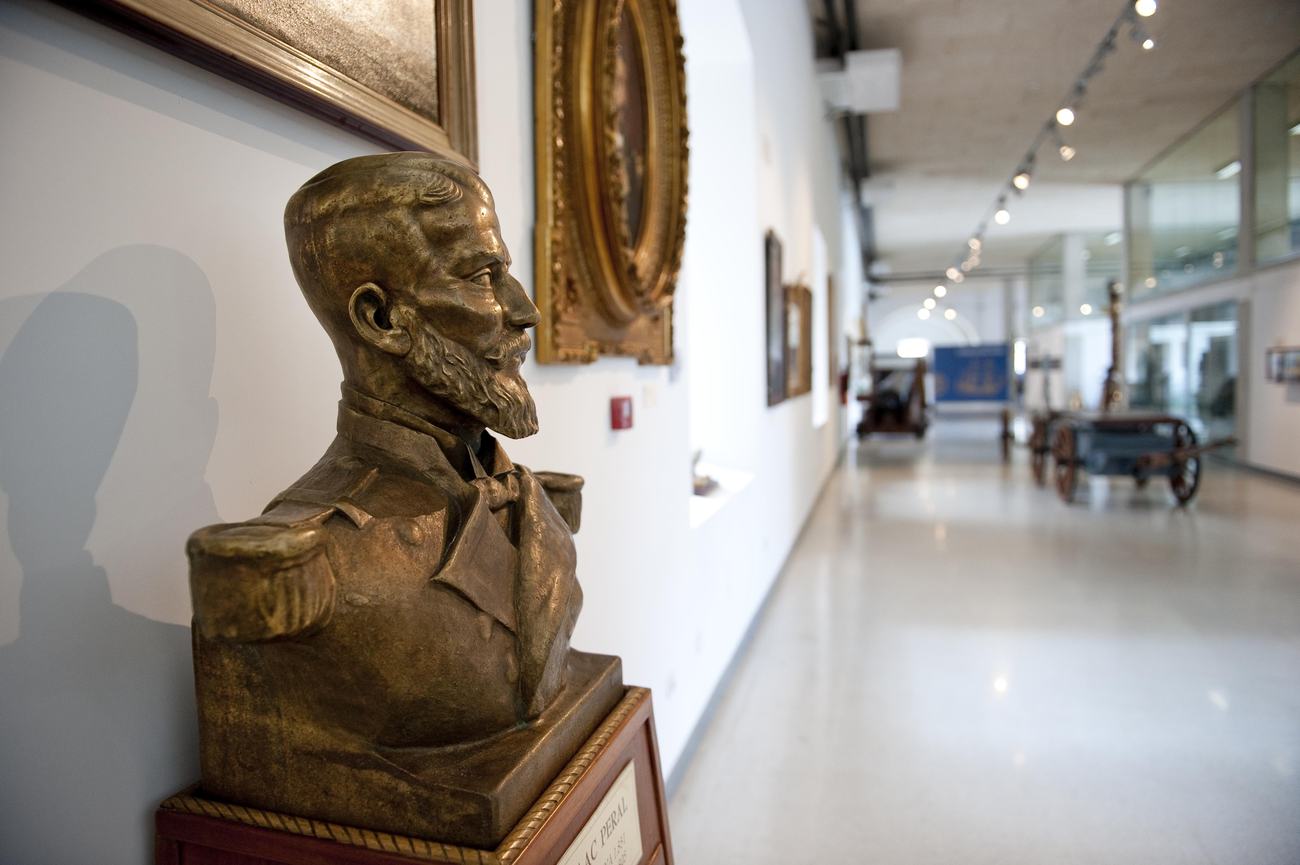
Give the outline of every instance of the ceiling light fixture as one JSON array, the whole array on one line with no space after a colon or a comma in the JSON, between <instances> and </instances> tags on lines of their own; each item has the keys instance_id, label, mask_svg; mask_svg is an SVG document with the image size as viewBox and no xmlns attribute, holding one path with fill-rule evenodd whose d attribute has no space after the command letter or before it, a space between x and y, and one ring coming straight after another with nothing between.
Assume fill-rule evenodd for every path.
<instances>
[{"instance_id":1,"label":"ceiling light fixture","mask_svg":"<svg viewBox=\"0 0 1300 865\"><path fill-rule=\"evenodd\" d=\"M951 321L955 319L957 315L955 309L949 308L944 310L944 318Z\"/></svg>"},{"instance_id":2,"label":"ceiling light fixture","mask_svg":"<svg viewBox=\"0 0 1300 865\"><path fill-rule=\"evenodd\" d=\"M1080 313L1084 316L1088 316L1092 313L1093 309L1092 305L1087 303L1082 303L1079 309Z\"/></svg>"},{"instance_id":3,"label":"ceiling light fixture","mask_svg":"<svg viewBox=\"0 0 1300 865\"><path fill-rule=\"evenodd\" d=\"M937 306L935 299L931 298L925 298L923 302L924 308L928 310L932 310Z\"/></svg>"},{"instance_id":4,"label":"ceiling light fixture","mask_svg":"<svg viewBox=\"0 0 1300 865\"><path fill-rule=\"evenodd\" d=\"M934 296L938 298L942 298L947 295L947 290L946 286L941 284L936 286L933 291Z\"/></svg>"},{"instance_id":5,"label":"ceiling light fixture","mask_svg":"<svg viewBox=\"0 0 1300 865\"><path fill-rule=\"evenodd\" d=\"M1034 306L1031 312L1034 318L1040 318L1045 315L1045 311L1044 307L1040 306Z\"/></svg>"},{"instance_id":6,"label":"ceiling light fixture","mask_svg":"<svg viewBox=\"0 0 1300 865\"><path fill-rule=\"evenodd\" d=\"M1078 112L1085 103L1089 83L1101 73L1108 55L1118 50L1120 37L1125 31L1145 51L1151 51L1157 44L1140 20L1155 14L1158 0L1132 0L1125 5L1097 44L1089 60L1058 104L1058 108L1040 129L1014 173L1000 190L992 208L992 221L998 225L1007 225L1012 217L1006 206L1008 195L1024 193L1031 185L1035 163L1041 147L1054 146L1062 162L1070 162L1077 156L1078 150L1064 140L1061 130L1074 125ZM953 260L962 262L956 278L953 267L946 271L951 282L958 282L962 271L971 271L979 265L979 255L962 253ZM987 226L988 215L966 241L969 248L977 253L981 249L983 236ZM1290 127L1290 135L1300 135L1300 122Z\"/></svg>"},{"instance_id":7,"label":"ceiling light fixture","mask_svg":"<svg viewBox=\"0 0 1300 865\"><path fill-rule=\"evenodd\" d=\"M929 309L922 308L917 311L917 315L920 320L925 320L929 319L931 314Z\"/></svg>"},{"instance_id":8,"label":"ceiling light fixture","mask_svg":"<svg viewBox=\"0 0 1300 865\"><path fill-rule=\"evenodd\" d=\"M1234 159L1214 171L1216 178L1223 180L1229 179L1240 173L1241 169L1241 161Z\"/></svg>"}]
</instances>

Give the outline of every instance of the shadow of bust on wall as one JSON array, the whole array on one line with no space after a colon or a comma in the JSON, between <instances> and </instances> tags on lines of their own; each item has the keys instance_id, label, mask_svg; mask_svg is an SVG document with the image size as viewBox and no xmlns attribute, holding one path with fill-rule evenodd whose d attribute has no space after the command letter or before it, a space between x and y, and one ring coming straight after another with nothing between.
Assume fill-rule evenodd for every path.
<instances>
[{"instance_id":1,"label":"shadow of bust on wall","mask_svg":"<svg viewBox=\"0 0 1300 865\"><path fill-rule=\"evenodd\" d=\"M515 466L488 429L516 439L537 431L535 406L519 371L539 313L510 270L490 191L470 169L423 153L397 153L346 160L309 179L286 206L285 225L292 266L305 298L335 346L344 373L336 439L321 459L252 521L202 528L189 539L203 792L218 799L290 814L483 848L495 846L623 695L619 659L571 651L569 641L581 604L572 534L578 527L581 479Z\"/></svg>"},{"instance_id":2,"label":"shadow of bust on wall","mask_svg":"<svg viewBox=\"0 0 1300 865\"><path fill-rule=\"evenodd\" d=\"M0 860L41 865L77 861L91 850L101 862L141 862L152 835L152 811L158 799L195 771L194 694L188 655L190 628L151 619L116 604L109 583L145 594L166 594L166 583L180 579L179 558L152 554L195 522L219 518L204 473L216 430L216 406L209 396L215 327L212 288L197 264L179 252L155 245L128 245L100 254L54 292L0 301L0 320L17 325L0 358L0 488L7 503L7 539L21 570L19 635L0 650ZM112 548L117 542L135 547L131 571L125 574ZM109 516L131 536L94 541ZM130 497L113 484L113 474L131 472ZM160 407L160 366L175 387ZM169 341L163 322L186 329L184 341ZM145 422L127 421L141 409L149 414Z\"/></svg>"}]
</instances>

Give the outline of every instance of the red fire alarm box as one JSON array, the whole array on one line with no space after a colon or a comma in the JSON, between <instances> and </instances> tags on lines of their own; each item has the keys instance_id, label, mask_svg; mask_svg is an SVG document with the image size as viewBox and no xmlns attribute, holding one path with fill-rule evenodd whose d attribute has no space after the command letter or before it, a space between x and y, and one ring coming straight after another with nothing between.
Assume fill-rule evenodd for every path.
<instances>
[{"instance_id":1,"label":"red fire alarm box","mask_svg":"<svg viewBox=\"0 0 1300 865\"><path fill-rule=\"evenodd\" d=\"M633 405L631 396L616 396L611 398L610 405L610 419L611 429L615 430L630 429L633 425Z\"/></svg>"}]
</instances>

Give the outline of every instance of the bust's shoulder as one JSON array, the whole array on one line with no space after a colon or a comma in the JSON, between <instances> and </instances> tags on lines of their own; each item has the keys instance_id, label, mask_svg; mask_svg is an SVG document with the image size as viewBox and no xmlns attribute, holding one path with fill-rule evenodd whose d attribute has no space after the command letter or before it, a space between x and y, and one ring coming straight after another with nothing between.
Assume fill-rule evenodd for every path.
<instances>
[{"instance_id":1,"label":"bust's shoulder","mask_svg":"<svg viewBox=\"0 0 1300 865\"><path fill-rule=\"evenodd\" d=\"M262 519L282 513L295 516L304 508L328 509L330 517L337 514L357 528L364 528L374 519L414 517L459 509L459 500L464 493L450 484L417 474L398 463L370 454L334 447L305 474L273 499L264 511Z\"/></svg>"}]
</instances>

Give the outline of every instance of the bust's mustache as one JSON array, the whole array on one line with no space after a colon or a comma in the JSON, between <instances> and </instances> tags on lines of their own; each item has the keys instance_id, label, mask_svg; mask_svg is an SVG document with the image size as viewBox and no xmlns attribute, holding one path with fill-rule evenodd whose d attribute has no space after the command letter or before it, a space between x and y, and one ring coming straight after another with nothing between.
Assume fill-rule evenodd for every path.
<instances>
[{"instance_id":1,"label":"bust's mustache","mask_svg":"<svg viewBox=\"0 0 1300 865\"><path fill-rule=\"evenodd\" d=\"M503 338L499 344L485 353L483 358L495 367L502 368L511 365L518 367L532 346L532 341L527 333L521 330L516 333Z\"/></svg>"}]
</instances>

